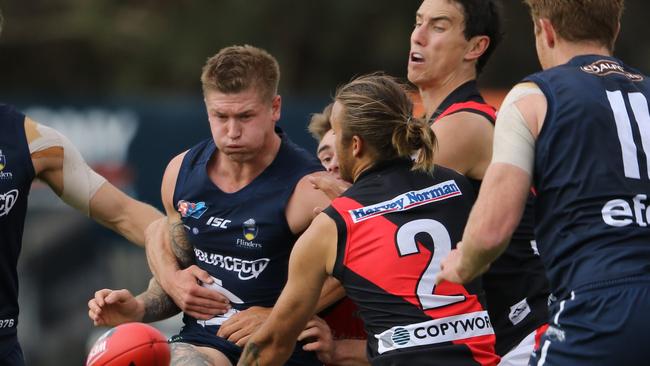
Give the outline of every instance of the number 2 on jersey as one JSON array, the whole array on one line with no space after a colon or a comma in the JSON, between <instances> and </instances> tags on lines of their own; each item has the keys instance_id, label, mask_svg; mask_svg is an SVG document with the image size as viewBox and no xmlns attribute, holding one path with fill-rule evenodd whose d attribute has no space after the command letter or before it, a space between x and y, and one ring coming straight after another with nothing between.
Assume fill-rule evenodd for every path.
<instances>
[{"instance_id":1,"label":"number 2 on jersey","mask_svg":"<svg viewBox=\"0 0 650 366\"><path fill-rule=\"evenodd\" d=\"M460 295L449 296L447 295L437 295L433 294L435 287L435 277L440 268L440 263L451 252L451 239L447 230L444 225L435 220L429 219L421 219L408 222L400 227L396 235L396 241L397 247L400 257L411 255L419 254L420 252L415 236L421 233L426 233L432 238L433 242L432 255L426 268L420 277L417 285L416 294L424 311L427 310L441 307L464 301L466 296Z\"/></svg>"}]
</instances>

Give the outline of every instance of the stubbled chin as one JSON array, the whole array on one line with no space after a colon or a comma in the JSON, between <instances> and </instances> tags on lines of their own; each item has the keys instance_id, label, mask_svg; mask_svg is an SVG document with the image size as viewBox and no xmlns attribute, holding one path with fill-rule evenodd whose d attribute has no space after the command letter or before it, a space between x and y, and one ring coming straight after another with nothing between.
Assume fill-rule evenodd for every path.
<instances>
[{"instance_id":1,"label":"stubbled chin","mask_svg":"<svg viewBox=\"0 0 650 366\"><path fill-rule=\"evenodd\" d=\"M415 67L409 64L407 72L407 77L409 81L417 85L418 81L422 81L424 78L424 72L419 67Z\"/></svg>"}]
</instances>

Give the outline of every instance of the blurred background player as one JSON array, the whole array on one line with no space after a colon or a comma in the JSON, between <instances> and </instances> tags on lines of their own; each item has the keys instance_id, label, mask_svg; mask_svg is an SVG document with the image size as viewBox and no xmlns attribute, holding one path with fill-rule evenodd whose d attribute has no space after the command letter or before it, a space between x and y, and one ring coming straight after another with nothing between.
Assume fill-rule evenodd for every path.
<instances>
[{"instance_id":1,"label":"blurred background player","mask_svg":"<svg viewBox=\"0 0 650 366\"><path fill-rule=\"evenodd\" d=\"M501 22L496 2L492 0L424 0L417 11L414 29L412 33L408 67L408 79L418 87L427 118L439 142L435 157L435 163L454 169L469 178L477 192L491 158L495 115L494 108L486 104L477 87L476 78L501 40ZM526 213L512 238L512 244L482 277L489 311L497 338L497 353L503 357L500 365L526 365L535 344L535 336L543 330L547 317L548 286L543 267L536 252L534 244L531 195Z\"/></svg>"},{"instance_id":2,"label":"blurred background player","mask_svg":"<svg viewBox=\"0 0 650 366\"><path fill-rule=\"evenodd\" d=\"M88 167L81 155L65 136L53 129L35 122L9 105L0 104L0 125L2 129L0 136L0 325L0 366L24 366L24 359L17 335L18 315L18 284L17 265L20 252L29 193L33 180L39 179L48 185L64 202L125 237L130 241L143 246L145 241L145 230L150 223L162 215L152 207L129 197ZM2 25L2 18L0 14L0 32Z\"/></svg>"},{"instance_id":3,"label":"blurred background player","mask_svg":"<svg viewBox=\"0 0 650 366\"><path fill-rule=\"evenodd\" d=\"M458 288L447 283L434 288L433 280L438 270L438 260L452 249L452 244L461 234L474 199L473 188L463 176L443 167L433 167L435 137L425 122L412 118L412 103L400 85L388 76L370 75L354 80L337 91L331 117L341 178L355 183L318 216L296 244L291 257L288 282L270 317L247 344L238 365L279 364L288 358L299 334L313 313L324 281L330 273L341 281L348 295L359 307L368 335L368 355L372 364L473 365L496 365L499 358L494 353L494 336L488 317L476 294L481 291L478 283ZM423 152L414 163L409 157L420 148Z\"/></svg>"},{"instance_id":4,"label":"blurred background player","mask_svg":"<svg viewBox=\"0 0 650 366\"><path fill-rule=\"evenodd\" d=\"M619 31L623 0L596 0L589 4L576 0L549 1L527 0L533 18L538 57L544 71L527 77L509 93L500 111L496 126L494 156L458 251L445 260L440 278L464 282L476 277L504 249L522 213L531 181L537 189L535 222L539 251L544 262L556 301L551 306L550 326L542 338L540 348L530 360L530 365L633 365L647 362L645 335L650 324L650 235L647 197L650 193L650 117L648 102L650 87L647 77L611 55Z\"/></svg>"},{"instance_id":5,"label":"blurred background player","mask_svg":"<svg viewBox=\"0 0 650 366\"><path fill-rule=\"evenodd\" d=\"M184 326L180 333L172 338L172 364L187 365L202 362L212 365L226 365L235 364L248 337L264 319L276 301L287 278L289 254L297 237L310 224L315 207L324 207L330 202L321 192L313 188L307 178L322 169L317 160L292 143L275 124L280 117L281 99L277 92L280 75L277 60L264 50L250 46L232 46L221 50L206 63L201 77L212 137L172 159L164 175L161 191L169 225L169 241L184 270L180 268L168 247L148 251L155 273L172 298L180 292L186 291L177 303L185 311ZM90 304L90 315L97 325L133 320L155 321L179 310L159 288L152 287L135 299L126 291L100 290ZM320 364L314 355L298 347L289 364L304 365ZM211 300L218 304L208 304L192 287L200 288L198 281L218 295Z\"/></svg>"},{"instance_id":6,"label":"blurred background player","mask_svg":"<svg viewBox=\"0 0 650 366\"><path fill-rule=\"evenodd\" d=\"M0 179L0 366L24 366L24 359L17 335L19 309L17 264L22 245L22 239L29 192L33 181L39 179L45 183L66 203L137 244L143 246L145 241L145 230L150 223L162 215L152 207L129 197L88 167L81 155L68 139L52 128L37 123L9 105L0 104ZM0 13L0 32L2 27L2 17Z\"/></svg>"}]
</instances>

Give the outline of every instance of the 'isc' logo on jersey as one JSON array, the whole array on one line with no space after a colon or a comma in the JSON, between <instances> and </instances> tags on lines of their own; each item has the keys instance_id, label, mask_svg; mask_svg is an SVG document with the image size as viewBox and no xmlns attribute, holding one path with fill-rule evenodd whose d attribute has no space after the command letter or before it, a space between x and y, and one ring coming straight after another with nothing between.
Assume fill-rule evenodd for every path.
<instances>
[{"instance_id":1,"label":"'isc' logo on jersey","mask_svg":"<svg viewBox=\"0 0 650 366\"><path fill-rule=\"evenodd\" d=\"M206 224L206 225L215 227L223 229L227 229L228 228L228 224L232 222L229 220L212 216L208 220Z\"/></svg>"}]
</instances>

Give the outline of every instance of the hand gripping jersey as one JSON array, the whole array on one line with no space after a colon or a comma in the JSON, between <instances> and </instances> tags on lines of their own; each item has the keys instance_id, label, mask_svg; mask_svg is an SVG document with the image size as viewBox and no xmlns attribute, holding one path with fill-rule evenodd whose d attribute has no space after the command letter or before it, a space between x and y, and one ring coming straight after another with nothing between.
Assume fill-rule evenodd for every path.
<instances>
[{"instance_id":1,"label":"hand gripping jersey","mask_svg":"<svg viewBox=\"0 0 650 366\"><path fill-rule=\"evenodd\" d=\"M24 127L25 116L9 106L0 104L0 336L15 334L18 318L18 291L17 262L20 252L29 191L35 175Z\"/></svg>"},{"instance_id":2,"label":"hand gripping jersey","mask_svg":"<svg viewBox=\"0 0 650 366\"><path fill-rule=\"evenodd\" d=\"M286 205L299 180L308 174L322 169L320 163L305 151L294 144L278 129L282 142L277 155L271 164L247 186L234 193L224 193L207 176L207 163L217 150L212 139L207 139L189 150L185 156L180 169L173 197L187 231L187 235L194 249L196 265L209 273L216 280L212 286L228 297L233 308L229 312L206 321L199 321L185 314L184 319L185 326L180 334L183 341L217 347L226 353L216 336L218 326L235 313L253 306L273 307L287 280L289 255L297 237L291 231L286 220ZM236 347L235 354L242 351L233 344L225 345L230 348ZM238 356L233 356L234 363Z\"/></svg>"},{"instance_id":3,"label":"hand gripping jersey","mask_svg":"<svg viewBox=\"0 0 650 366\"><path fill-rule=\"evenodd\" d=\"M474 197L473 189L466 178L446 168L436 167L433 175L411 171L411 160L402 159L381 163L363 172L351 188L333 202L324 212L335 221L338 232L338 250L333 274L343 285L348 295L358 306L368 334L368 356L373 365L416 364L431 365L496 365L498 358L494 353L494 336L490 318L479 300L480 282L464 286L445 282L435 287L434 281L441 262L461 238Z\"/></svg>"},{"instance_id":4,"label":"hand gripping jersey","mask_svg":"<svg viewBox=\"0 0 650 366\"><path fill-rule=\"evenodd\" d=\"M533 233L533 205L534 197L530 194L523 217L513 236L510 244L506 250L491 266L482 279L489 311L497 338L496 352L500 355L505 354L532 332L546 322L548 317L547 302L549 290L543 266L536 248ZM445 116L460 112L467 112L481 115L494 125L496 116L495 109L484 101L477 88L475 80L462 85L446 98L431 118L434 123ZM468 178L478 192L482 181Z\"/></svg>"},{"instance_id":5,"label":"hand gripping jersey","mask_svg":"<svg viewBox=\"0 0 650 366\"><path fill-rule=\"evenodd\" d=\"M535 156L534 183L538 193L536 204L536 234L539 250L545 264L554 295L560 299L566 298L572 290L593 283L634 275L650 273L650 212L648 208L650 191L650 116L648 105L650 94L650 80L615 58L599 56L579 56L568 63L531 76L527 79L538 85L545 95L548 103L548 112L536 143Z\"/></svg>"}]
</instances>

